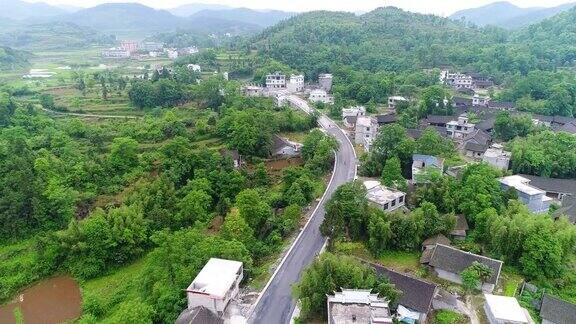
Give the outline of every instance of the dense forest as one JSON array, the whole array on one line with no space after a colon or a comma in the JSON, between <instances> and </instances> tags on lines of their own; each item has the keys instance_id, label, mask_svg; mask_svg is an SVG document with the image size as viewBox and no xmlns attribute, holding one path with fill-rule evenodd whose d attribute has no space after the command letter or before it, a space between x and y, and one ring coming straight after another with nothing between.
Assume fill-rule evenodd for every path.
<instances>
[{"instance_id":1,"label":"dense forest","mask_svg":"<svg viewBox=\"0 0 576 324\"><path fill-rule=\"evenodd\" d=\"M30 64L28 60L31 54L26 52L13 49L9 47L4 46L0 48L0 70L11 70L28 67Z\"/></svg>"}]
</instances>

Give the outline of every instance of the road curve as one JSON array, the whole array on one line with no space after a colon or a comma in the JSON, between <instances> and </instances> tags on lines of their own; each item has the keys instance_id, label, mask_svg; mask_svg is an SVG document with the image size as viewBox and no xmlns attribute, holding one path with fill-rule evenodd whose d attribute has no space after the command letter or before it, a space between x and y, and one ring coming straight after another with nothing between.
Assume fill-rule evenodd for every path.
<instances>
[{"instance_id":1,"label":"road curve","mask_svg":"<svg viewBox=\"0 0 576 324\"><path fill-rule=\"evenodd\" d=\"M325 213L325 204L339 186L354 179L356 175L356 157L353 146L342 130L331 120L325 116L319 117L319 123L323 129L336 138L339 143L339 149L336 153L335 165L332 178L316 209L312 214L310 219L283 260L273 276L263 291L252 312L248 322L252 324L278 324L289 323L295 307L295 300L291 297L292 285L299 281L302 271L311 263L322 248L326 240L320 233L320 226L323 221ZM305 101L296 96L290 96L285 98L294 106L308 113L313 111Z\"/></svg>"}]
</instances>

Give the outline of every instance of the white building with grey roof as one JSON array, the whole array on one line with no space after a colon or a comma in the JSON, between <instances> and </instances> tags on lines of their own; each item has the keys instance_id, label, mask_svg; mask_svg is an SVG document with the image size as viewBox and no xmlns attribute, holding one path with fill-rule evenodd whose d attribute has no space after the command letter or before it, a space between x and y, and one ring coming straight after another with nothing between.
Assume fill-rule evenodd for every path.
<instances>
[{"instance_id":1,"label":"white building with grey roof","mask_svg":"<svg viewBox=\"0 0 576 324\"><path fill-rule=\"evenodd\" d=\"M361 323L380 324L393 323L389 308L388 300L378 297L378 294L371 293L371 290L347 289L342 289L342 292L335 292L333 296L327 296L328 324L352 324Z\"/></svg>"},{"instance_id":2,"label":"white building with grey roof","mask_svg":"<svg viewBox=\"0 0 576 324\"><path fill-rule=\"evenodd\" d=\"M388 212L392 212L404 206L405 206L405 200L406 194L400 191L385 187L378 181L374 181L365 181L364 185L367 191L367 195L366 197L369 202L377 207L382 210Z\"/></svg>"},{"instance_id":3,"label":"white building with grey roof","mask_svg":"<svg viewBox=\"0 0 576 324\"><path fill-rule=\"evenodd\" d=\"M515 189L518 195L518 199L533 213L547 213L553 199L547 196L545 191L530 184L531 180L519 175L513 175L498 179L501 185L501 189L504 191Z\"/></svg>"}]
</instances>

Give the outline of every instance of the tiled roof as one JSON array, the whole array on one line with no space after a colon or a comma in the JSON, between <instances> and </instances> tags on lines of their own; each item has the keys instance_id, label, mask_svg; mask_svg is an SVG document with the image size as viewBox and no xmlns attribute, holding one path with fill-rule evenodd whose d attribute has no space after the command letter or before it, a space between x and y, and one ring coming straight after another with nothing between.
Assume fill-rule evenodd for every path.
<instances>
[{"instance_id":1,"label":"tiled roof","mask_svg":"<svg viewBox=\"0 0 576 324\"><path fill-rule=\"evenodd\" d=\"M452 247L440 244L437 244L430 259L429 265L433 267L453 273L459 274L464 270L471 266L475 261L484 264L492 269L492 274L487 283L496 284L498 279L503 262L501 261L463 251Z\"/></svg>"},{"instance_id":2,"label":"tiled roof","mask_svg":"<svg viewBox=\"0 0 576 324\"><path fill-rule=\"evenodd\" d=\"M545 320L558 324L571 323L576 323L576 305L559 299L548 294L544 294L540 311L540 317Z\"/></svg>"},{"instance_id":3,"label":"tiled roof","mask_svg":"<svg viewBox=\"0 0 576 324\"><path fill-rule=\"evenodd\" d=\"M445 236L441 234L439 234L426 239L422 244L422 246L435 245L437 244L450 245L450 240Z\"/></svg>"},{"instance_id":4,"label":"tiled roof","mask_svg":"<svg viewBox=\"0 0 576 324\"><path fill-rule=\"evenodd\" d=\"M384 115L380 115L376 116L378 124L384 124L393 123L397 121L397 115L395 114L386 114Z\"/></svg>"},{"instance_id":5,"label":"tiled roof","mask_svg":"<svg viewBox=\"0 0 576 324\"><path fill-rule=\"evenodd\" d=\"M562 179L545 177L530 175L519 174L521 176L530 180L530 184L543 190L549 192L559 193L572 194L576 195L576 180L570 179Z\"/></svg>"}]
</instances>

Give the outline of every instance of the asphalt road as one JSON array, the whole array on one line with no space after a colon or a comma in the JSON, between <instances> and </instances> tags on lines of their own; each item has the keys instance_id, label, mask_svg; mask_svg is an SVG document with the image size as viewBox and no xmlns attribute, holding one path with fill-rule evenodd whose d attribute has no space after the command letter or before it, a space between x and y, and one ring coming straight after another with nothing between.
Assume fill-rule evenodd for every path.
<instances>
[{"instance_id":1,"label":"asphalt road","mask_svg":"<svg viewBox=\"0 0 576 324\"><path fill-rule=\"evenodd\" d=\"M337 139L340 145L339 149L336 154L336 161L332 180L317 208L313 213L309 221L286 256L275 274L263 292L249 319L249 323L258 324L280 324L289 323L295 307L295 301L291 296L292 285L299 281L302 271L311 263L322 248L326 239L321 234L319 229L325 214L324 204L330 199L333 192L341 185L354 179L356 172L356 161L354 149L344 133L327 117L323 116L319 120L320 125ZM288 97L291 104L309 113L313 111L305 101L295 96Z\"/></svg>"}]
</instances>

